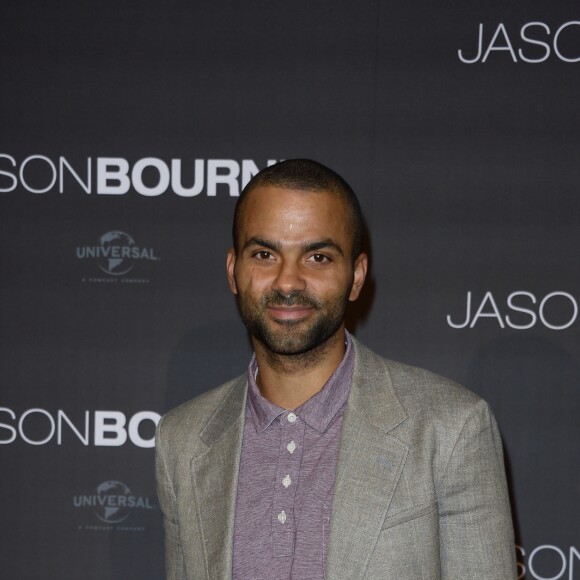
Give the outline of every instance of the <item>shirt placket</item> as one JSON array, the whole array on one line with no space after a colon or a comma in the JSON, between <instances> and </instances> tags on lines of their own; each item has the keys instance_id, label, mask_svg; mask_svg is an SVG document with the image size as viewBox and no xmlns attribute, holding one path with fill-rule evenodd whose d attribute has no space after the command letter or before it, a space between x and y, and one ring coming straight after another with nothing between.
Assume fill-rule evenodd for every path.
<instances>
[{"instance_id":1,"label":"shirt placket","mask_svg":"<svg viewBox=\"0 0 580 580\"><path fill-rule=\"evenodd\" d=\"M278 462L274 487L272 518L272 535L273 557L279 557L292 556L294 552L295 532L296 525L295 502L299 478L305 431L305 423L292 411L283 413L280 417L280 442Z\"/></svg>"}]
</instances>

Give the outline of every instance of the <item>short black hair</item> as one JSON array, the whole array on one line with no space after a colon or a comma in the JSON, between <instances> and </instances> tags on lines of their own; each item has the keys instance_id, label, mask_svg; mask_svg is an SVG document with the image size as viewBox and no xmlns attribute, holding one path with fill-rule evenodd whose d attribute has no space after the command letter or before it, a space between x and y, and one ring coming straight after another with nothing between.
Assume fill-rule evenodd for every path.
<instances>
[{"instance_id":1,"label":"short black hair","mask_svg":"<svg viewBox=\"0 0 580 580\"><path fill-rule=\"evenodd\" d=\"M269 186L307 191L328 192L336 195L345 201L347 205L352 233L352 261L356 260L362 251L364 239L364 228L361 207L356 195L348 183L339 175L329 168L315 161L307 159L291 159L279 162L262 170L251 179L241 192L235 207L232 233L234 249L237 253L239 227L246 200L250 192L260 186Z\"/></svg>"}]
</instances>

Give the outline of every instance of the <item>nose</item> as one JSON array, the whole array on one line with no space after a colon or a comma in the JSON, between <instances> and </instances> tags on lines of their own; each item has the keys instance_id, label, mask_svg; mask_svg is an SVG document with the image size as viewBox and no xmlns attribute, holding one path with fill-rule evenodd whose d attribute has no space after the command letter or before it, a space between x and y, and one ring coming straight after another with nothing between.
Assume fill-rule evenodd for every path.
<instances>
[{"instance_id":1,"label":"nose","mask_svg":"<svg viewBox=\"0 0 580 580\"><path fill-rule=\"evenodd\" d=\"M299 290L304 290L306 287L306 283L299 264L293 261L287 260L283 260L280 265L276 276L273 283L273 289L278 291L286 295L289 295L293 292Z\"/></svg>"}]
</instances>

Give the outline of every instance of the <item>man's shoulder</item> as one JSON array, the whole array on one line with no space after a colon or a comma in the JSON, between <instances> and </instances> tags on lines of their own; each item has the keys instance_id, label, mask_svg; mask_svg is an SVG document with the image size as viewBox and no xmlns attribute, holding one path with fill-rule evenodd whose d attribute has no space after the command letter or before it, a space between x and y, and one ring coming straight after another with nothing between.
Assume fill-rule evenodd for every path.
<instances>
[{"instance_id":1,"label":"man's shoulder","mask_svg":"<svg viewBox=\"0 0 580 580\"><path fill-rule=\"evenodd\" d=\"M466 387L449 378L425 369L396 361L386 360L394 389L401 398L414 400L420 395L429 404L439 401L449 404L453 403L471 405L478 403L482 399Z\"/></svg>"},{"instance_id":2,"label":"man's shoulder","mask_svg":"<svg viewBox=\"0 0 580 580\"><path fill-rule=\"evenodd\" d=\"M231 394L234 389L241 389L246 382L246 375L244 374L228 381L219 386L206 391L170 410L162 416L160 426L165 431L170 431L174 432L181 431L195 432L211 418L216 411Z\"/></svg>"},{"instance_id":3,"label":"man's shoulder","mask_svg":"<svg viewBox=\"0 0 580 580\"><path fill-rule=\"evenodd\" d=\"M470 413L475 407L486 404L478 395L451 379L425 369L382 357L365 346L358 343L357 347L362 374L372 375L372 380L377 380L386 388L391 387L395 395L407 414L437 417L444 421L455 419Z\"/></svg>"}]
</instances>

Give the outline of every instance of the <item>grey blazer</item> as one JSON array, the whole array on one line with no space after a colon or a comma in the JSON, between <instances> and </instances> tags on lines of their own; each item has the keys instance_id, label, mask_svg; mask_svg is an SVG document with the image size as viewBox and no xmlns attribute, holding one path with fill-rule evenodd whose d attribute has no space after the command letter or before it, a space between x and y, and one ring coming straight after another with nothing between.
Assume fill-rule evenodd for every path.
<instances>
[{"instance_id":1,"label":"grey blazer","mask_svg":"<svg viewBox=\"0 0 580 580\"><path fill-rule=\"evenodd\" d=\"M328 580L374 579L405 580L512 580L516 578L515 551L500 437L487 403L462 387L432 373L383 359L355 341L355 369L343 423L332 510L326 574ZM247 383L244 375L198 397L165 414L158 426L156 451L158 496L164 514L167 579L172 580L224 580L232 578L233 528L239 462L244 423Z\"/></svg>"}]
</instances>

